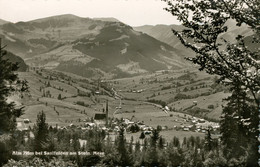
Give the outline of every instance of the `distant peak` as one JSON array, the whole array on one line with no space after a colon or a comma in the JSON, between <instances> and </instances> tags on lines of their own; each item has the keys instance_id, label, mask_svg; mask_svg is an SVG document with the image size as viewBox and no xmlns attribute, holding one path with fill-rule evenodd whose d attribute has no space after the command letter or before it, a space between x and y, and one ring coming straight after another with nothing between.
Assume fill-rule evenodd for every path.
<instances>
[{"instance_id":1,"label":"distant peak","mask_svg":"<svg viewBox=\"0 0 260 167\"><path fill-rule=\"evenodd\" d=\"M50 17L55 17L68 18L79 18L81 17L71 14L64 14L60 15L52 16Z\"/></svg>"},{"instance_id":2,"label":"distant peak","mask_svg":"<svg viewBox=\"0 0 260 167\"><path fill-rule=\"evenodd\" d=\"M77 19L81 18L81 17L71 14L61 14L63 15L58 15L46 17L33 20L32 20L28 22L32 22L37 21L35 22L43 21L51 19Z\"/></svg>"},{"instance_id":3,"label":"distant peak","mask_svg":"<svg viewBox=\"0 0 260 167\"><path fill-rule=\"evenodd\" d=\"M104 17L100 18L93 18L93 20L97 20L111 22L121 22L117 19L112 17L102 18Z\"/></svg>"},{"instance_id":4,"label":"distant peak","mask_svg":"<svg viewBox=\"0 0 260 167\"><path fill-rule=\"evenodd\" d=\"M11 22L1 19L0 20L0 25L7 24L5 23L9 23Z\"/></svg>"}]
</instances>

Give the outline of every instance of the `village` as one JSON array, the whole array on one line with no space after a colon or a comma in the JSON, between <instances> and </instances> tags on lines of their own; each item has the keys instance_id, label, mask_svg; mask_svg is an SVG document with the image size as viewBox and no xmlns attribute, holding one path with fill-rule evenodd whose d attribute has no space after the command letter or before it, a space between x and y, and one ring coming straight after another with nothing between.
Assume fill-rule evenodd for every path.
<instances>
[{"instance_id":1,"label":"village","mask_svg":"<svg viewBox=\"0 0 260 167\"><path fill-rule=\"evenodd\" d=\"M162 131L160 132L174 131L175 133L186 132L193 132L202 134L207 132L208 128L211 132L211 133L217 136L219 133L219 123L208 121L207 120L188 115L187 114L175 113L177 119L174 119L175 122L180 124L180 126L173 125L174 128L170 128L166 126L162 126L158 125L157 127L151 126L149 124L145 124L143 121L137 120L133 115L131 119L125 118L120 118L122 119L108 117L108 112L104 113L99 112L92 118L83 119L80 124L77 125L72 123L66 126L59 126L58 124L54 127L50 128L56 128L59 130L71 130L76 129L82 132L86 132L89 130L97 129L105 132L109 136L114 136L118 135L119 131L123 126L126 136L134 136L135 140L139 140L138 139L142 132L144 135L149 136L152 134L152 130L155 129ZM32 138L34 137L33 133L31 129L32 122L28 119L17 119L17 129L20 131L26 131ZM79 139L82 147L87 141L85 140ZM160 112L169 112L167 106ZM168 116L172 118L172 113ZM117 112L119 107L117 107L116 110ZM127 138L130 139L130 137Z\"/></svg>"}]
</instances>

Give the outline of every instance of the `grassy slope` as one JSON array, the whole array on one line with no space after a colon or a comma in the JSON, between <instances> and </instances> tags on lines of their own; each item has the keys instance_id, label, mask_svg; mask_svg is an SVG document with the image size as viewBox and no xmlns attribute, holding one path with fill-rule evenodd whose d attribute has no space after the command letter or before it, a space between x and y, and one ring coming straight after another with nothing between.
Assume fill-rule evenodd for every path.
<instances>
[{"instance_id":1,"label":"grassy slope","mask_svg":"<svg viewBox=\"0 0 260 167\"><path fill-rule=\"evenodd\" d=\"M154 93L156 94L160 93L164 94L154 97L162 100L166 100L172 97L174 97L176 89L181 89L185 86L186 87L197 85L201 83L207 83L206 80L209 75L195 73L194 75L199 81L195 80L193 83L174 88L167 90L161 90L162 86L167 86L180 80L186 72L176 71L165 74L148 74L144 76L139 76L131 78L113 80L109 82L119 93L126 97L132 96L135 100L122 100L121 110L116 109L119 105L119 100L105 95L96 95L89 97L85 97L77 96L77 88L88 93L96 89L96 82L73 75L60 73L55 71L43 70L41 76L32 70L29 72L19 73L20 77L29 81L31 97L26 97L20 101L26 105L25 112L22 118L29 118L32 122L29 126L33 126L37 117L37 113L43 110L46 114L48 124L53 125L66 126L72 123L77 125L85 123L79 120L81 120L93 117L95 113L102 113L102 110L105 106L106 99L108 99L109 105L109 117L123 118L127 118L131 119L134 115L133 121L143 121L146 125L156 127L157 125L166 126L171 130L161 132L162 135L169 140L176 136L181 138L188 137L192 135L197 136L204 137L203 133L179 131L174 130L174 126L181 126L190 125L190 122L183 121L185 118L183 113L174 112L164 113L160 107L143 102ZM177 109L186 107L191 105L194 100L198 102L197 107L203 108L207 108L209 104L219 105L206 116L214 118L218 118L221 111L221 98L229 94L219 92L207 96L203 96L196 98L176 101L169 104L169 106L173 106ZM52 98L46 97L42 97L42 92L40 92L40 87L45 87L48 80L50 83L51 87L45 88L51 90ZM127 89L146 89L141 93L131 93L123 92ZM85 107L76 104L77 101L82 101L90 106ZM134 136L137 140L140 134L138 133L133 134L127 134L127 138ZM153 80L155 79L155 75L160 82L147 84L147 81ZM56 96L61 93L62 97L69 97L58 101ZM63 91L58 90L52 86L63 88ZM53 80L49 80L49 76L53 76ZM175 78L173 82L171 77ZM196 94L196 91L191 92ZM202 90L206 88L199 88ZM82 85L85 85L83 89Z\"/></svg>"},{"instance_id":2,"label":"grassy slope","mask_svg":"<svg viewBox=\"0 0 260 167\"><path fill-rule=\"evenodd\" d=\"M171 107L176 110L186 110L190 107L191 108L198 107L201 109L205 109L209 111L205 116L215 119L220 119L222 109L223 99L230 95L220 90L216 91L216 89L213 85L213 79L214 77L202 72L195 71L189 73L190 78L186 78L188 73L184 72L171 72L167 74L152 74L144 76L140 76L132 78L125 79L121 79L115 80L119 83L113 85L120 94L127 99L146 101L151 99L165 101L169 107ZM187 99L175 99L176 95L180 93L190 97ZM139 93L132 92L138 90L143 90L143 92ZM214 109L209 109L208 106L210 105L214 105ZM197 101L197 106L194 106L194 101ZM181 85L175 84L180 83ZM183 90L187 89L187 91Z\"/></svg>"}]
</instances>

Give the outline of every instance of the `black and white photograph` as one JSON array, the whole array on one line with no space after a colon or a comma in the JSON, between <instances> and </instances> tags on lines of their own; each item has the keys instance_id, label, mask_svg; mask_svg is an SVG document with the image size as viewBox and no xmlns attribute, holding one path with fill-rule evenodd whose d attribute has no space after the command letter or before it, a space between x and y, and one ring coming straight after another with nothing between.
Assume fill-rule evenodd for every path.
<instances>
[{"instance_id":1,"label":"black and white photograph","mask_svg":"<svg viewBox=\"0 0 260 167\"><path fill-rule=\"evenodd\" d=\"M208 167L258 167L260 163L260 8L260 0L0 0L0 167Z\"/></svg>"}]
</instances>

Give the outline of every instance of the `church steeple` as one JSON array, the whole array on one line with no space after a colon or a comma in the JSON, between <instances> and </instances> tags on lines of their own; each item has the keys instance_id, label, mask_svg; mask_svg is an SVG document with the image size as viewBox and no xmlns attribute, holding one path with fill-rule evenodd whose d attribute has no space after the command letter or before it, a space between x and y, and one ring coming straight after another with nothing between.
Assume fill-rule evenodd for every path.
<instances>
[{"instance_id":1,"label":"church steeple","mask_svg":"<svg viewBox=\"0 0 260 167\"><path fill-rule=\"evenodd\" d=\"M108 100L106 100L106 126L108 126Z\"/></svg>"}]
</instances>

